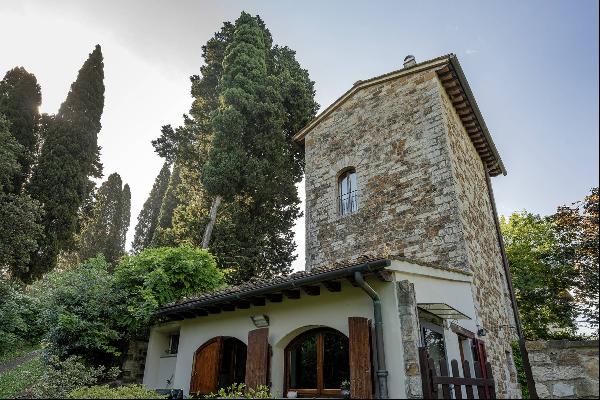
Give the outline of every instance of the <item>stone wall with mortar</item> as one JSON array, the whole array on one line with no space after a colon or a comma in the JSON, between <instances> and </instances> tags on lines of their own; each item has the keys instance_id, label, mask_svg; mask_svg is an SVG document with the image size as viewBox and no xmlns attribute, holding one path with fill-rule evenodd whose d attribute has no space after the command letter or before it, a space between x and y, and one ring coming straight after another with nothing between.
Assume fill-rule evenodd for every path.
<instances>
[{"instance_id":1,"label":"stone wall with mortar","mask_svg":"<svg viewBox=\"0 0 600 400\"><path fill-rule=\"evenodd\" d=\"M402 340L404 361L405 383L405 399L418 399L423 397L418 348L420 344L419 323L417 305L414 286L409 280L404 280L396 283L396 291L398 303L398 313L400 321Z\"/></svg>"},{"instance_id":2,"label":"stone wall with mortar","mask_svg":"<svg viewBox=\"0 0 600 400\"><path fill-rule=\"evenodd\" d=\"M339 261L357 258L363 255L395 255L462 269L468 269L466 255L462 247L454 183L450 169L450 160L436 74L431 71L412 75L366 88L355 94L311 131L305 138L306 230L306 264L308 269ZM337 179L341 171L348 167L355 167L358 179L359 207L357 213L340 217L338 209Z\"/></svg>"},{"instance_id":3,"label":"stone wall with mortar","mask_svg":"<svg viewBox=\"0 0 600 400\"><path fill-rule=\"evenodd\" d=\"M364 255L379 256L399 256L448 268L470 271L476 276L473 292L478 318L489 333L485 338L490 358L498 384L498 394L502 397L513 397L519 392L510 345L511 333L510 308L506 306L500 251L487 190L483 165L446 96L434 70L417 73L367 87L357 92L311 130L305 138L306 226L306 264L308 269L336 262L344 262ZM338 206L337 180L340 173L349 167L355 168L358 180L359 202L358 212L341 217Z\"/></svg>"},{"instance_id":4,"label":"stone wall with mortar","mask_svg":"<svg viewBox=\"0 0 600 400\"><path fill-rule=\"evenodd\" d=\"M498 393L505 397L518 397L520 393L512 353L511 342L517 339L512 307L506 281L490 196L487 186L485 168L483 163L463 126L461 121L445 91L441 90L441 97L448 135L453 179L455 183L458 211L461 222L461 240L465 246L467 263L473 275L473 297L479 320L478 324L487 330L487 334L482 338L486 344L487 355L494 369L493 373L503 385L498 384Z\"/></svg>"},{"instance_id":5,"label":"stone wall with mortar","mask_svg":"<svg viewBox=\"0 0 600 400\"><path fill-rule=\"evenodd\" d=\"M540 398L557 399L586 398L599 398L599 341L595 341L532 341L526 343L528 351L537 393Z\"/></svg>"},{"instance_id":6,"label":"stone wall with mortar","mask_svg":"<svg viewBox=\"0 0 600 400\"><path fill-rule=\"evenodd\" d=\"M133 341L129 344L126 357L122 367L123 374L122 375L122 380L127 383L134 383L141 384L143 380L146 357L147 353L148 341Z\"/></svg>"}]
</instances>

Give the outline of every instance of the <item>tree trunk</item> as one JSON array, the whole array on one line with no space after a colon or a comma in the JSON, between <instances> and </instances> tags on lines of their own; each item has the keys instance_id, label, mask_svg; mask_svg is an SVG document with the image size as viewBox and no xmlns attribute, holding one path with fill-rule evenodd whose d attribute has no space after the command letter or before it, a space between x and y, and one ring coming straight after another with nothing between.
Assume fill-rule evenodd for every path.
<instances>
[{"instance_id":1,"label":"tree trunk","mask_svg":"<svg viewBox=\"0 0 600 400\"><path fill-rule=\"evenodd\" d=\"M210 212L210 219L205 229L205 230L202 242L202 248L207 250L209 245L215 223L216 222L217 212L222 200L222 197L217 195L213 200Z\"/></svg>"}]
</instances>

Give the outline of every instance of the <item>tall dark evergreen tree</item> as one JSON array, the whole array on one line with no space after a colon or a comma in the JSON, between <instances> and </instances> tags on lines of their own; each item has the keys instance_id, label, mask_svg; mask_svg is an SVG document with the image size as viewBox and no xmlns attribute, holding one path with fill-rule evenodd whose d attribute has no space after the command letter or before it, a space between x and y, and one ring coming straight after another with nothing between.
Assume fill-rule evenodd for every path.
<instances>
[{"instance_id":1,"label":"tall dark evergreen tree","mask_svg":"<svg viewBox=\"0 0 600 400\"><path fill-rule=\"evenodd\" d=\"M19 192L29 174L33 163L39 137L39 126L40 118L39 109L42 99L40 87L34 75L29 73L22 67L16 67L6 73L0 84L0 114L4 114L10 124L10 130L12 135L23 148L18 158L19 169L14 175L12 187L13 192Z\"/></svg>"},{"instance_id":2,"label":"tall dark evergreen tree","mask_svg":"<svg viewBox=\"0 0 600 400\"><path fill-rule=\"evenodd\" d=\"M314 84L295 59L294 52L286 47L273 46L271 36L262 19L243 13L235 24L225 23L220 31L203 46L204 65L199 76L192 76L192 94L195 100L183 126L176 129L165 127L162 136L154 142L157 153L169 159L178 159L182 165L181 204L175 212L173 232L177 241L194 243L210 249L222 267L234 271L230 276L232 282L239 282L253 276L270 276L289 271L295 247L291 230L295 220L300 214L296 185L302 178L304 163L302 149L292 141L292 136L314 117L318 108L314 98Z\"/></svg>"},{"instance_id":3,"label":"tall dark evergreen tree","mask_svg":"<svg viewBox=\"0 0 600 400\"><path fill-rule=\"evenodd\" d=\"M44 209L44 238L40 243L39 249L33 254L28 270L20 275L22 280L31 281L54 268L59 251L71 248L77 224L78 211L93 186L90 181L91 177L101 177L101 168L97 138L101 125L100 119L104 108L103 57L98 44L78 73L76 81L72 84L66 99L62 104L56 116L48 118L44 125L44 141L38 162L35 167L27 189L31 196L42 204Z\"/></svg>"},{"instance_id":4,"label":"tall dark evergreen tree","mask_svg":"<svg viewBox=\"0 0 600 400\"><path fill-rule=\"evenodd\" d=\"M84 225L80 237L79 259L84 260L95 256L101 252L107 261L114 265L125 252L125 238L129 226L130 212L130 193L128 184L123 187L121 178L118 173L113 173L108 178L99 188L91 209L91 214Z\"/></svg>"},{"instance_id":5,"label":"tall dark evergreen tree","mask_svg":"<svg viewBox=\"0 0 600 400\"><path fill-rule=\"evenodd\" d=\"M27 193L15 192L14 187L15 176L19 175L21 171L19 160L25 149L9 131L9 121L0 113L0 275L7 273L15 275L27 269L31 252L37 248L37 243L42 231L40 220L42 211L39 203L31 198Z\"/></svg>"},{"instance_id":6,"label":"tall dark evergreen tree","mask_svg":"<svg viewBox=\"0 0 600 400\"><path fill-rule=\"evenodd\" d=\"M145 248L150 247L157 227L161 209L162 202L168 187L171 173L169 167L169 163L165 162L154 182L152 189L140 212L135 230L134 240L132 244L133 251L137 253Z\"/></svg>"},{"instance_id":7,"label":"tall dark evergreen tree","mask_svg":"<svg viewBox=\"0 0 600 400\"><path fill-rule=\"evenodd\" d=\"M173 167L168 186L162 201L157 225L152 240L152 247L156 247L172 245L174 244L174 240L172 231L173 221L173 215L175 210L180 203L178 192L181 181L181 167L176 163Z\"/></svg>"}]
</instances>

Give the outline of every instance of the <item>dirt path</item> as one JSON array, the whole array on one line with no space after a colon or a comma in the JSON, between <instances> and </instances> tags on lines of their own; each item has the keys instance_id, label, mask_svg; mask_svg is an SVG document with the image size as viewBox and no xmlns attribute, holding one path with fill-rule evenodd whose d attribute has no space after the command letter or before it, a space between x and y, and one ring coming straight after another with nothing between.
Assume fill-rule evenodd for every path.
<instances>
[{"instance_id":1,"label":"dirt path","mask_svg":"<svg viewBox=\"0 0 600 400\"><path fill-rule=\"evenodd\" d=\"M18 366L31 360L37 356L40 352L40 350L36 350L29 353L19 357L13 359L3 364L0 364L0 374L1 374Z\"/></svg>"}]
</instances>

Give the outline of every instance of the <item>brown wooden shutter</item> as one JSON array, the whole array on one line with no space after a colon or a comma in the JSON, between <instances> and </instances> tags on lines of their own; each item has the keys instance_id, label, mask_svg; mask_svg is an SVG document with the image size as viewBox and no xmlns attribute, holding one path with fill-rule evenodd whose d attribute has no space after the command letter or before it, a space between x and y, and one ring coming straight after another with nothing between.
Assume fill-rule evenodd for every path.
<instances>
[{"instance_id":1,"label":"brown wooden shutter","mask_svg":"<svg viewBox=\"0 0 600 400\"><path fill-rule=\"evenodd\" d=\"M246 364L245 384L247 388L255 388L260 385L268 385L269 346L268 339L269 328L261 328L253 330L248 333L248 340Z\"/></svg>"},{"instance_id":2,"label":"brown wooden shutter","mask_svg":"<svg viewBox=\"0 0 600 400\"><path fill-rule=\"evenodd\" d=\"M359 317L348 317L349 331L349 345L350 377L350 390L351 398L356 398L369 399L373 398L372 363L372 357L370 339L370 325L367 318Z\"/></svg>"},{"instance_id":3,"label":"brown wooden shutter","mask_svg":"<svg viewBox=\"0 0 600 400\"><path fill-rule=\"evenodd\" d=\"M220 372L220 368L223 344L223 337L216 337L203 345L195 352L194 357L190 387L190 393L195 394L206 394L215 393L218 389L218 381Z\"/></svg>"}]
</instances>

